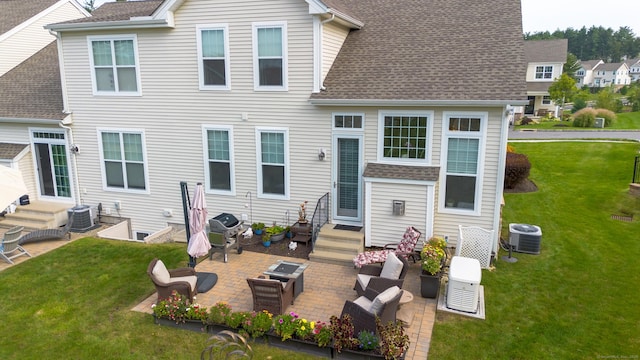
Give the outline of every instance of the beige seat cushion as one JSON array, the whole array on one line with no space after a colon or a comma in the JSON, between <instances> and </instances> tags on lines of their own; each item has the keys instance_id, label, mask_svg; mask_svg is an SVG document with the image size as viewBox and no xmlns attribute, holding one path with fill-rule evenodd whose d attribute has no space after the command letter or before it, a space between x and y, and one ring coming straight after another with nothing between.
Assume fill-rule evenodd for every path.
<instances>
[{"instance_id":1,"label":"beige seat cushion","mask_svg":"<svg viewBox=\"0 0 640 360\"><path fill-rule=\"evenodd\" d=\"M191 290L195 290L196 288L197 280L197 276L194 276L192 275L190 276L176 277L170 278L170 282L185 281L189 283L191 287Z\"/></svg>"},{"instance_id":2,"label":"beige seat cushion","mask_svg":"<svg viewBox=\"0 0 640 360\"><path fill-rule=\"evenodd\" d=\"M398 286L394 286L387 289L381 293L373 300L369 311L374 314L379 315L382 310L386 304L390 301L401 291Z\"/></svg>"},{"instance_id":3,"label":"beige seat cushion","mask_svg":"<svg viewBox=\"0 0 640 360\"><path fill-rule=\"evenodd\" d=\"M372 275L362 274L358 274L357 277L357 281L361 287L362 289L366 289L370 280L372 277Z\"/></svg>"},{"instance_id":4,"label":"beige seat cushion","mask_svg":"<svg viewBox=\"0 0 640 360\"><path fill-rule=\"evenodd\" d=\"M160 282L165 283L165 284L170 282L171 278L169 273L164 263L160 260L158 260L155 265L152 271L153 276Z\"/></svg>"},{"instance_id":5,"label":"beige seat cushion","mask_svg":"<svg viewBox=\"0 0 640 360\"><path fill-rule=\"evenodd\" d=\"M379 277L382 277L395 280L398 279L403 269L404 264L402 262L392 251L387 256L387 258L385 262L382 270Z\"/></svg>"},{"instance_id":6,"label":"beige seat cushion","mask_svg":"<svg viewBox=\"0 0 640 360\"><path fill-rule=\"evenodd\" d=\"M364 296L360 296L355 300L353 302L361 307L365 310L369 312L371 312L371 309L372 301L368 299Z\"/></svg>"}]
</instances>

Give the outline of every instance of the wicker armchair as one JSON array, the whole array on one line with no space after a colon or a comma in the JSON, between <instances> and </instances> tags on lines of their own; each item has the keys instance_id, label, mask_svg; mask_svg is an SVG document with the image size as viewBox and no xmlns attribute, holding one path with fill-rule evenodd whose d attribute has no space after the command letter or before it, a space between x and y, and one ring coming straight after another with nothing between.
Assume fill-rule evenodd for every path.
<instances>
[{"instance_id":1,"label":"wicker armchair","mask_svg":"<svg viewBox=\"0 0 640 360\"><path fill-rule=\"evenodd\" d=\"M375 317L379 317L382 323L386 325L389 321L396 322L396 314L402 292L398 287L394 286L380 293L368 287L364 295L353 301L346 300L341 315L348 314L352 316L354 327L354 334L358 334L364 330L376 332L376 326Z\"/></svg>"},{"instance_id":2,"label":"wicker armchair","mask_svg":"<svg viewBox=\"0 0 640 360\"><path fill-rule=\"evenodd\" d=\"M274 279L267 279L263 276L259 276L258 278L246 278L247 282L252 292L253 298L253 311L259 311L266 310L273 314L283 314L289 304L294 304L294 295L293 293L295 280L291 279L285 283Z\"/></svg>"},{"instance_id":3,"label":"wicker armchair","mask_svg":"<svg viewBox=\"0 0 640 360\"><path fill-rule=\"evenodd\" d=\"M359 296L363 296L368 288L374 289L377 292L381 292L393 286L397 286L402 288L405 277L409 267L408 261L402 257L397 257L394 253L388 254L388 261L383 264L382 266L373 264L365 265L360 269L355 283L354 288ZM398 277L387 277L385 267L389 267L391 265L390 261L396 261L395 259L399 260L402 264L402 269Z\"/></svg>"},{"instance_id":4,"label":"wicker armchair","mask_svg":"<svg viewBox=\"0 0 640 360\"><path fill-rule=\"evenodd\" d=\"M195 269L191 268L181 268L170 270L167 269L162 261L156 258L150 262L147 271L148 274L155 286L158 293L158 301L165 299L170 297L173 290L193 301L193 299L197 293L197 278Z\"/></svg>"}]
</instances>

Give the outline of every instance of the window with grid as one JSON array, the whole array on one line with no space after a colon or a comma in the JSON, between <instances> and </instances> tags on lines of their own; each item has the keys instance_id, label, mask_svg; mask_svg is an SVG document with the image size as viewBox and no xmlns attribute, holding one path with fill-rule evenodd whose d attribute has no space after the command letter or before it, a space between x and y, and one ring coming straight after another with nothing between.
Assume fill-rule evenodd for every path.
<instances>
[{"instance_id":1,"label":"window with grid","mask_svg":"<svg viewBox=\"0 0 640 360\"><path fill-rule=\"evenodd\" d=\"M138 190L146 190L146 184L145 163L142 137L142 133L135 133L107 131L101 131L101 143L103 159L104 173L104 177L107 188Z\"/></svg>"},{"instance_id":2,"label":"window with grid","mask_svg":"<svg viewBox=\"0 0 640 360\"><path fill-rule=\"evenodd\" d=\"M94 93L107 93L138 94L139 90L138 81L138 73L136 57L135 40L135 36L127 36L109 39L105 38L89 38L91 55L91 65L93 69Z\"/></svg>"},{"instance_id":3,"label":"window with grid","mask_svg":"<svg viewBox=\"0 0 640 360\"><path fill-rule=\"evenodd\" d=\"M232 191L232 163L230 137L230 131L227 129L207 129L206 133L208 160L208 168L207 168L209 183L209 189L213 190L228 191Z\"/></svg>"},{"instance_id":4,"label":"window with grid","mask_svg":"<svg viewBox=\"0 0 640 360\"><path fill-rule=\"evenodd\" d=\"M282 23L273 23L269 24L254 24L253 28L254 30L254 69L255 85L256 89L286 90L287 68L286 70L287 47L286 40L287 36L286 31L286 24Z\"/></svg>"},{"instance_id":5,"label":"window with grid","mask_svg":"<svg viewBox=\"0 0 640 360\"><path fill-rule=\"evenodd\" d=\"M536 70L535 77L537 79L552 79L553 70L553 66L536 66Z\"/></svg>"},{"instance_id":6,"label":"window with grid","mask_svg":"<svg viewBox=\"0 0 640 360\"><path fill-rule=\"evenodd\" d=\"M287 146L284 131L261 130L259 134L260 148L260 154L259 175L262 180L260 194L265 194L281 196L285 196L288 190L286 189L288 169L285 160L287 157Z\"/></svg>"},{"instance_id":7,"label":"window with grid","mask_svg":"<svg viewBox=\"0 0 640 360\"><path fill-rule=\"evenodd\" d=\"M334 128L339 129L363 129L363 117L364 116L360 115L338 114L334 114Z\"/></svg>"},{"instance_id":8,"label":"window with grid","mask_svg":"<svg viewBox=\"0 0 640 360\"><path fill-rule=\"evenodd\" d=\"M384 115L382 119L383 124L382 146L383 158L388 159L417 160L427 160L428 116L402 115L397 115Z\"/></svg>"},{"instance_id":9,"label":"window with grid","mask_svg":"<svg viewBox=\"0 0 640 360\"><path fill-rule=\"evenodd\" d=\"M198 39L198 44L200 79L200 85L202 89L229 89L229 84L228 80L229 74L229 63L227 25L220 25L218 26L199 26L197 31Z\"/></svg>"},{"instance_id":10,"label":"window with grid","mask_svg":"<svg viewBox=\"0 0 640 360\"><path fill-rule=\"evenodd\" d=\"M480 143L482 136L482 117L455 117L447 118L448 126L444 140L447 147L445 166L446 177L445 184L445 209L476 210L476 204L478 185L480 150Z\"/></svg>"},{"instance_id":11,"label":"window with grid","mask_svg":"<svg viewBox=\"0 0 640 360\"><path fill-rule=\"evenodd\" d=\"M549 105L551 104L551 100L550 96L543 96L542 103L542 104Z\"/></svg>"}]
</instances>

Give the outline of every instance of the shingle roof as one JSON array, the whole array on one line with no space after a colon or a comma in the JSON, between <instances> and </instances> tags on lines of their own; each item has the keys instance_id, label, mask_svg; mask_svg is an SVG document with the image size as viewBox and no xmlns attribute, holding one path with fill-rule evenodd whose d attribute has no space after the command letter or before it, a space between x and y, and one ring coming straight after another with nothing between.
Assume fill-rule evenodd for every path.
<instances>
[{"instance_id":1,"label":"shingle roof","mask_svg":"<svg viewBox=\"0 0 640 360\"><path fill-rule=\"evenodd\" d=\"M59 1L60 0L0 0L0 34L5 33L32 17L36 15Z\"/></svg>"},{"instance_id":2,"label":"shingle roof","mask_svg":"<svg viewBox=\"0 0 640 360\"><path fill-rule=\"evenodd\" d=\"M622 67L624 63L605 63L597 66L594 70L601 71L615 71Z\"/></svg>"},{"instance_id":3,"label":"shingle roof","mask_svg":"<svg viewBox=\"0 0 640 360\"><path fill-rule=\"evenodd\" d=\"M0 145L0 159L6 159L10 160L15 158L19 153L23 151L25 147L29 146L28 144L24 144L6 143L1 142Z\"/></svg>"},{"instance_id":4,"label":"shingle roof","mask_svg":"<svg viewBox=\"0 0 640 360\"><path fill-rule=\"evenodd\" d=\"M524 56L520 2L511 0L457 0L377 0L373 1L343 0L355 17L365 23L362 29L351 31L324 82L325 90L312 95L311 99L370 100L503 100L525 99L526 93L525 77L526 67Z\"/></svg>"},{"instance_id":5,"label":"shingle roof","mask_svg":"<svg viewBox=\"0 0 640 360\"><path fill-rule=\"evenodd\" d=\"M525 41L525 58L528 63L535 62L558 62L565 63L567 59L568 39L554 39L552 40L529 40Z\"/></svg>"},{"instance_id":6,"label":"shingle roof","mask_svg":"<svg viewBox=\"0 0 640 360\"><path fill-rule=\"evenodd\" d=\"M429 181L436 181L438 180L440 168L436 167L414 166L373 163L368 163L364 172L363 177L376 178L401 179L406 180Z\"/></svg>"},{"instance_id":7,"label":"shingle roof","mask_svg":"<svg viewBox=\"0 0 640 360\"><path fill-rule=\"evenodd\" d=\"M148 0L146 1L107 2L92 12L92 17L76 19L55 24L55 25L64 24L84 23L103 22L128 20L132 17L145 16L149 16L164 2L161 0Z\"/></svg>"},{"instance_id":8,"label":"shingle roof","mask_svg":"<svg viewBox=\"0 0 640 360\"><path fill-rule=\"evenodd\" d=\"M595 68L595 66L602 60L590 60L586 61L580 61L580 65L586 70L591 70Z\"/></svg>"},{"instance_id":9,"label":"shingle roof","mask_svg":"<svg viewBox=\"0 0 640 360\"><path fill-rule=\"evenodd\" d=\"M51 119L58 120L64 119L60 73L56 41L50 44L11 70L0 77L0 87L2 94L0 98L0 117L17 118Z\"/></svg>"},{"instance_id":10,"label":"shingle roof","mask_svg":"<svg viewBox=\"0 0 640 360\"><path fill-rule=\"evenodd\" d=\"M530 92L548 92L549 87L552 85L552 82L547 81L545 82L540 81L538 82L527 82L527 91Z\"/></svg>"}]
</instances>

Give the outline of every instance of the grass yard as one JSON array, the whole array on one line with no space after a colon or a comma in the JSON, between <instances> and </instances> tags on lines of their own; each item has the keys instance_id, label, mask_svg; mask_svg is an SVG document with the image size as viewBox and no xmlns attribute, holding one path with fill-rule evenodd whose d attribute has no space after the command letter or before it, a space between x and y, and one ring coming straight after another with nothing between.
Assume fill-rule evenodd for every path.
<instances>
[{"instance_id":1,"label":"grass yard","mask_svg":"<svg viewBox=\"0 0 640 360\"><path fill-rule=\"evenodd\" d=\"M187 256L184 244L167 244L153 245L86 238L78 240L52 252L36 257L0 272L0 312L2 316L2 336L0 340L0 359L199 359L201 351L206 347L208 335L162 326L155 325L151 316L129 310L155 291L146 273L147 264L155 257L163 258L169 268L186 265ZM310 357L269 347L265 345L254 345L254 358L259 359L306 359Z\"/></svg>"},{"instance_id":2,"label":"grass yard","mask_svg":"<svg viewBox=\"0 0 640 360\"><path fill-rule=\"evenodd\" d=\"M596 131L602 129L590 128L574 128L572 125L572 121L543 121L538 124L522 125L515 126L515 130L536 129L558 130L567 129L589 131ZM616 122L611 127L607 127L606 129L627 130L633 130L640 129L640 112L627 112L623 113L618 113Z\"/></svg>"},{"instance_id":3,"label":"grass yard","mask_svg":"<svg viewBox=\"0 0 640 360\"><path fill-rule=\"evenodd\" d=\"M435 359L594 359L609 357L637 359L640 355L640 297L638 293L640 274L640 201L629 197L627 192L633 169L633 159L640 149L639 144L581 143L514 143L517 152L527 154L532 164L531 178L539 188L539 192L522 194L506 194L502 238L508 237L508 224L516 222L540 225L543 231L541 255L514 253L519 262L509 263L498 260L495 271L484 271L481 284L485 287L486 320L478 320L439 312L435 323L429 357ZM618 213L623 207L635 213L634 222L630 223L610 219L611 214Z\"/></svg>"}]
</instances>

